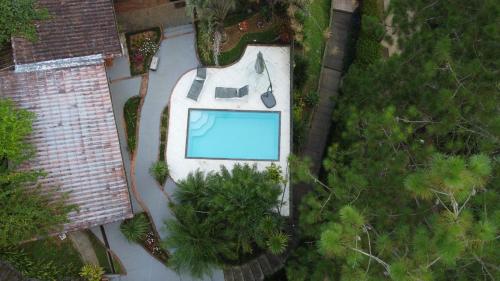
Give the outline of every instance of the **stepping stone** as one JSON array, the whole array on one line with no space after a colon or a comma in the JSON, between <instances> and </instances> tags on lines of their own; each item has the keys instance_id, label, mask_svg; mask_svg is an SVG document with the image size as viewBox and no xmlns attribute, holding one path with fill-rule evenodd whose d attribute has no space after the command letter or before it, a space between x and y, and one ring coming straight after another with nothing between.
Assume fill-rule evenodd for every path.
<instances>
[{"instance_id":1,"label":"stepping stone","mask_svg":"<svg viewBox=\"0 0 500 281\"><path fill-rule=\"evenodd\" d=\"M234 281L245 281L243 274L240 268L241 267L232 267L233 275Z\"/></svg>"},{"instance_id":2,"label":"stepping stone","mask_svg":"<svg viewBox=\"0 0 500 281\"><path fill-rule=\"evenodd\" d=\"M264 274L257 260L256 259L249 262L249 265L251 269L254 276L254 278L256 281L260 281L264 280Z\"/></svg>"},{"instance_id":3,"label":"stepping stone","mask_svg":"<svg viewBox=\"0 0 500 281\"><path fill-rule=\"evenodd\" d=\"M250 268L246 263L245 265L241 266L241 270L245 281L258 281L256 280L255 280L252 272Z\"/></svg>"},{"instance_id":4,"label":"stepping stone","mask_svg":"<svg viewBox=\"0 0 500 281\"><path fill-rule=\"evenodd\" d=\"M228 268L223 271L224 275L224 280L227 281L234 281L233 273L232 268Z\"/></svg>"},{"instance_id":5,"label":"stepping stone","mask_svg":"<svg viewBox=\"0 0 500 281\"><path fill-rule=\"evenodd\" d=\"M264 275L267 276L273 273L271 267L271 266L268 260L266 255L264 254L260 256L259 255L258 259L257 259Z\"/></svg>"},{"instance_id":6,"label":"stepping stone","mask_svg":"<svg viewBox=\"0 0 500 281\"><path fill-rule=\"evenodd\" d=\"M267 257L271 266L271 270L273 273L279 270L283 265L281 259L274 255L270 254L266 254Z\"/></svg>"}]
</instances>

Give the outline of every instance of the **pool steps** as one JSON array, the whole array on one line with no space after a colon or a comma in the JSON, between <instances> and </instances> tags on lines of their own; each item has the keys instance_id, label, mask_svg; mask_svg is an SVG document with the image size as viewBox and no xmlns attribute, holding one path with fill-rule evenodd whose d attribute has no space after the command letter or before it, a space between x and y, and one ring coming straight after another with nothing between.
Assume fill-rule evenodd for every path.
<instances>
[{"instance_id":1,"label":"pool steps","mask_svg":"<svg viewBox=\"0 0 500 281\"><path fill-rule=\"evenodd\" d=\"M204 112L199 114L201 115L199 116L194 116L196 119L192 122L190 122L190 135L194 137L195 136L200 136L204 135L207 131L211 129L215 123L215 117L211 115L210 116L206 113Z\"/></svg>"}]
</instances>

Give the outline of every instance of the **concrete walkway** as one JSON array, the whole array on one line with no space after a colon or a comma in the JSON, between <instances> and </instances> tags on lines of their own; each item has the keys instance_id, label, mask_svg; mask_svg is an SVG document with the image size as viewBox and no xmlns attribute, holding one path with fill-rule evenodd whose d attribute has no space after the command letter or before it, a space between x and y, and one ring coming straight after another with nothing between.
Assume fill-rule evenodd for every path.
<instances>
[{"instance_id":1,"label":"concrete walkway","mask_svg":"<svg viewBox=\"0 0 500 281\"><path fill-rule=\"evenodd\" d=\"M68 236L74 246L80 254L84 263L89 264L100 265L91 242L86 232L82 231L78 231L76 232L72 232L68 234Z\"/></svg>"},{"instance_id":2,"label":"concrete walkway","mask_svg":"<svg viewBox=\"0 0 500 281\"><path fill-rule=\"evenodd\" d=\"M180 76L189 70L195 68L198 64L194 47L194 31L191 25L166 30L165 35L167 39L162 42L160 49L157 54L160 58L158 68L155 72L150 71L148 89L141 111L137 148L135 177L137 189L139 192L142 200L146 203L155 224L161 237L164 238L166 234L162 227L165 220L172 217L166 197L159 188L157 182L149 173L149 169L152 164L158 160L160 136L160 123L161 113L169 101L170 95L176 82ZM176 186L169 180L166 184L166 190L170 193Z\"/></svg>"},{"instance_id":3,"label":"concrete walkway","mask_svg":"<svg viewBox=\"0 0 500 281\"><path fill-rule=\"evenodd\" d=\"M163 110L169 101L170 94L177 80L182 74L198 65L194 47L194 31L191 25L167 29L165 33L166 38L162 43L157 54L160 58L157 71L149 73L148 90L141 111L135 165L135 177L130 177L130 158L126 148L125 129L123 114L123 106L127 99L139 93L141 81L141 76L125 79L114 80L110 85L111 89L113 106L123 153L123 156L130 185L135 178L135 184L138 195L149 211L161 238L165 238L166 234L163 228L164 221L172 217L165 194L161 191L154 178L149 175L149 168L153 162L157 161L159 152L160 126L160 117ZM122 234L119 228L120 222L104 226L110 248L119 258L127 271L127 275L118 277L120 281L157 281L161 280L170 281L186 281L195 280L191 276L175 272L152 257L140 246L134 243L129 243ZM108 76L121 77L124 71L113 67L128 67L128 63L122 61L114 64L108 71ZM212 277L205 280L219 281L223 279L222 271L216 271ZM173 182L167 181L165 188L169 194L177 187ZM134 213L140 211L137 201L133 198ZM91 230L102 240L100 229L96 228Z\"/></svg>"},{"instance_id":4,"label":"concrete walkway","mask_svg":"<svg viewBox=\"0 0 500 281\"><path fill-rule=\"evenodd\" d=\"M307 156L311 159L313 164L312 171L315 175L319 174L325 149L327 145L329 131L332 120L332 115L334 106L333 99L337 94L343 67L343 59L350 26L352 13L335 9L334 0L332 3L331 21L329 29L332 35L327 42L323 62L323 67L321 71L319 93L320 97L318 105L315 111L307 139L307 143L303 152L303 156ZM344 2L343 8L348 7L347 2ZM354 10L350 8L347 10Z\"/></svg>"},{"instance_id":5,"label":"concrete walkway","mask_svg":"<svg viewBox=\"0 0 500 281\"><path fill-rule=\"evenodd\" d=\"M321 71L319 91L320 98L308 133L307 142L300 156L311 158L313 166L311 171L314 175L318 176L321 170L324 152L328 144L328 140L330 129L332 122L332 115L334 107L333 99L337 94L343 67L343 61L346 44L351 23L352 12L357 4L355 1L345 0L342 1L332 0L332 6L329 30L332 35L327 42L323 59L323 66ZM302 199L308 192L312 190L312 185L302 183L294 185L292 198L293 200L293 210L292 217L297 223L298 217L298 208Z\"/></svg>"}]
</instances>

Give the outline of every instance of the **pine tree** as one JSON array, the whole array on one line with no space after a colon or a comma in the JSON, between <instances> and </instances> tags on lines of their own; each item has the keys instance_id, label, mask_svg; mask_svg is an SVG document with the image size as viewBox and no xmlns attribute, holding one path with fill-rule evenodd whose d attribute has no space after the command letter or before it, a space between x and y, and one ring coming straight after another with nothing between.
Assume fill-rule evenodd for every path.
<instances>
[{"instance_id":1,"label":"pine tree","mask_svg":"<svg viewBox=\"0 0 500 281\"><path fill-rule=\"evenodd\" d=\"M500 280L498 244L499 200L498 153L500 144L500 97L498 93L498 44L500 33L497 25L500 9L499 1L425 1L393 0L389 11L394 15L393 24L398 31L401 54L366 65L353 64L344 78L341 93L336 99L332 142L323 161L324 176L314 180L300 162L292 166L296 180L307 181L315 186L315 190L304 198L300 207L299 225L302 243L288 263L287 276L293 280Z\"/></svg>"}]
</instances>

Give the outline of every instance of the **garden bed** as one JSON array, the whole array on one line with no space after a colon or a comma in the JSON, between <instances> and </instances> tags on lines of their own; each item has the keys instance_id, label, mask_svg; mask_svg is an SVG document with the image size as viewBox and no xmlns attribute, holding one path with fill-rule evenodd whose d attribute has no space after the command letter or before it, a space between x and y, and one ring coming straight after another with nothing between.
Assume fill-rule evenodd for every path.
<instances>
[{"instance_id":1,"label":"garden bed","mask_svg":"<svg viewBox=\"0 0 500 281\"><path fill-rule=\"evenodd\" d=\"M8 262L25 276L38 279L42 281L62 280L67 277L78 277L83 264L81 257L68 238L62 241L55 237L49 237L45 239L26 243L19 246L0 250L0 259Z\"/></svg>"},{"instance_id":2,"label":"garden bed","mask_svg":"<svg viewBox=\"0 0 500 281\"><path fill-rule=\"evenodd\" d=\"M160 238L153 226L153 222L147 213L139 213L134 215L134 218L125 220L122 224L121 229L124 234L123 225L129 223L137 223L139 219L139 222L141 231L139 231L141 235L134 235L133 242L137 243L143 247L148 253L159 261L166 265L168 261L169 257L168 253L162 247ZM144 218L146 221L146 228L142 229ZM139 229L133 229L132 234L137 230ZM138 226L138 224L135 225Z\"/></svg>"},{"instance_id":3,"label":"garden bed","mask_svg":"<svg viewBox=\"0 0 500 281\"><path fill-rule=\"evenodd\" d=\"M159 160L161 161L165 161L165 153L167 142L168 127L169 117L169 106L167 105L164 109L161 116L160 133L160 141L159 156Z\"/></svg>"},{"instance_id":4,"label":"garden bed","mask_svg":"<svg viewBox=\"0 0 500 281\"><path fill-rule=\"evenodd\" d=\"M137 123L138 121L138 112L141 100L141 96L135 96L128 99L124 106L124 115L126 128L127 142L127 146L130 153L133 154L135 150L136 146Z\"/></svg>"},{"instance_id":5,"label":"garden bed","mask_svg":"<svg viewBox=\"0 0 500 281\"><path fill-rule=\"evenodd\" d=\"M274 43L289 44L289 36L281 36L289 32L286 20L277 16L272 22L265 22L261 29L255 27L257 21L263 20L262 15L256 14L246 19L249 27L247 32L239 31L237 25L225 27L226 33L229 37L225 43L221 47L221 52L219 58L219 64L222 66L231 64L237 61L242 55L245 49L248 44L270 44ZM201 22L196 22L197 50L199 58L203 65L209 66L214 64L212 49L212 44L210 37L207 33L207 29ZM233 42L235 35L238 42Z\"/></svg>"},{"instance_id":6,"label":"garden bed","mask_svg":"<svg viewBox=\"0 0 500 281\"><path fill-rule=\"evenodd\" d=\"M161 41L161 30L158 26L154 28L140 31L136 32L128 33L126 35L127 46L129 55L131 76L138 75L146 73L148 71L152 58L158 49Z\"/></svg>"}]
</instances>

